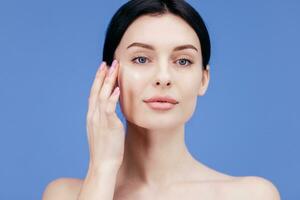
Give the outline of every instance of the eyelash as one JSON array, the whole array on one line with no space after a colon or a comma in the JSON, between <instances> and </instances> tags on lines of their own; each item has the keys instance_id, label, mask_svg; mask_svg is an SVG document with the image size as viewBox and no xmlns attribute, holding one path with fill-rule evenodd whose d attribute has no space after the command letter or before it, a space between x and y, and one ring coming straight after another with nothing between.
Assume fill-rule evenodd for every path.
<instances>
[{"instance_id":1,"label":"eyelash","mask_svg":"<svg viewBox=\"0 0 300 200\"><path fill-rule=\"evenodd\" d=\"M134 57L131 61L136 64L145 64L143 63L138 63L134 61L139 58L144 58L149 59L147 57L143 56L136 56L138 57ZM190 60L186 58L181 58L177 60L184 60L188 62L190 64L186 65L180 65L183 66L187 66L188 67L194 63Z\"/></svg>"}]
</instances>

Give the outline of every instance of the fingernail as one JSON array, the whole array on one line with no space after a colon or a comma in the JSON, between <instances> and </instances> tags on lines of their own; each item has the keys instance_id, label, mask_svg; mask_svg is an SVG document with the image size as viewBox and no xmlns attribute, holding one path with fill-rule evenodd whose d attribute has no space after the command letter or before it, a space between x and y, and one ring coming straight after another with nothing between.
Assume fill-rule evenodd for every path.
<instances>
[{"instance_id":1,"label":"fingernail","mask_svg":"<svg viewBox=\"0 0 300 200\"><path fill-rule=\"evenodd\" d=\"M101 68L98 70L103 71L105 67L105 61L102 61L102 62L99 68Z\"/></svg>"},{"instance_id":2,"label":"fingernail","mask_svg":"<svg viewBox=\"0 0 300 200\"><path fill-rule=\"evenodd\" d=\"M116 66L117 62L117 60L114 60L109 70L109 74L110 76L113 72Z\"/></svg>"}]
</instances>

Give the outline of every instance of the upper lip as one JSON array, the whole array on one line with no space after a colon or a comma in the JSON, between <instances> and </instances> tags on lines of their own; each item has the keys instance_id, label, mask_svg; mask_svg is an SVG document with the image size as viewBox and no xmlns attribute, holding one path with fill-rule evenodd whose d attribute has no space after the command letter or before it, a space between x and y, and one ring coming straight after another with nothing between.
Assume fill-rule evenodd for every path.
<instances>
[{"instance_id":1,"label":"upper lip","mask_svg":"<svg viewBox=\"0 0 300 200\"><path fill-rule=\"evenodd\" d=\"M153 97L152 97L148 99L144 100L144 102L157 102L159 101L166 102L174 104L176 104L179 102L173 98L169 96L155 96Z\"/></svg>"}]
</instances>

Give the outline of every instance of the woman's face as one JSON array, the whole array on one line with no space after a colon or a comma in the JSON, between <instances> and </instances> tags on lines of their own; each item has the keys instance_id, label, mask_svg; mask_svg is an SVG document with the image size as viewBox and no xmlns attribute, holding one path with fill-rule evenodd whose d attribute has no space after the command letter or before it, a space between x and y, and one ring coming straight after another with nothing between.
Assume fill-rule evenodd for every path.
<instances>
[{"instance_id":1,"label":"woman's face","mask_svg":"<svg viewBox=\"0 0 300 200\"><path fill-rule=\"evenodd\" d=\"M197 101L197 96L205 93L209 80L209 74L207 70L202 71L202 57L199 39L193 29L181 18L171 14L165 14L161 16L154 16L144 15L135 20L128 28L122 38L120 43L115 52L115 58L119 61L120 65L118 75L118 84L120 88L120 105L125 118L130 122L142 127L149 129L169 129L183 124L189 120L195 109ZM143 100L156 96L170 96L180 102L171 109L164 111L151 109ZM174 50L177 46L190 45L186 48L181 48Z\"/></svg>"}]
</instances>

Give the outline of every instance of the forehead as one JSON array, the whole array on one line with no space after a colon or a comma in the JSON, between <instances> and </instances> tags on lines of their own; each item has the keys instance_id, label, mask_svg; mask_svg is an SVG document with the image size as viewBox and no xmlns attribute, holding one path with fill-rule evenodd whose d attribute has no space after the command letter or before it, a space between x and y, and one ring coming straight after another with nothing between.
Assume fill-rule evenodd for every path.
<instances>
[{"instance_id":1,"label":"forehead","mask_svg":"<svg viewBox=\"0 0 300 200\"><path fill-rule=\"evenodd\" d=\"M155 16L145 15L138 18L128 27L121 40L120 44L124 49L130 44L134 42L141 42L150 44L158 48L170 48L174 46L185 44L191 44L200 49L200 42L196 33L190 25L181 18L175 15L171 14L163 14L165 15Z\"/></svg>"}]
</instances>

